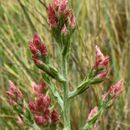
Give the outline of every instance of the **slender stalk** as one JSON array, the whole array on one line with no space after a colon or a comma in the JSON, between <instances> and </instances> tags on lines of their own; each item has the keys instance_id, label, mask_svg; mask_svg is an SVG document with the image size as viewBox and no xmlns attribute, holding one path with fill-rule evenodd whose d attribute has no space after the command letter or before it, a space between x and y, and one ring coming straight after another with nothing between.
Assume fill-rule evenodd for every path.
<instances>
[{"instance_id":1,"label":"slender stalk","mask_svg":"<svg viewBox=\"0 0 130 130\"><path fill-rule=\"evenodd\" d=\"M64 106L63 111L64 125L64 130L71 130L70 119L70 101L68 97L69 91L69 87L67 79L67 57L63 55L62 58L62 68L64 77L66 80L67 81L63 83L64 93Z\"/></svg>"}]
</instances>

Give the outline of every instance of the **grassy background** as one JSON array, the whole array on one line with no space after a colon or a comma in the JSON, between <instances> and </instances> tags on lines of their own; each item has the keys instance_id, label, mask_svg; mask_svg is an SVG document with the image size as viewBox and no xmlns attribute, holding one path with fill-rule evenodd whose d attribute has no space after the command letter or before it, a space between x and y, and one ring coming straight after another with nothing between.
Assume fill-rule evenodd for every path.
<instances>
[{"instance_id":1,"label":"grassy background","mask_svg":"<svg viewBox=\"0 0 130 130\"><path fill-rule=\"evenodd\" d=\"M93 87L88 90L80 96L77 97L72 103L72 113L72 122L73 130L78 130L79 127L83 125L89 111L93 107L99 103L99 100L104 91L108 89L110 85L114 83L120 79L124 79L124 93L120 98L101 119L99 123L99 130L130 130L130 104L129 100L130 98L129 94L130 80L130 1L128 0L70 0L70 4L72 7L76 16L77 22L77 28L72 38L72 46L69 67L70 72L69 75L71 90L87 75L89 70L92 66L94 62L95 49L95 45L99 45L101 49L106 55L110 55L111 59L111 65L109 71L110 75L106 81L102 84ZM33 63L31 58L31 54L28 47L28 42L32 37L35 32L39 32L43 40L48 46L50 55L52 59L52 63L57 67L59 61L56 46L54 39L52 38L49 26L47 20L46 7L50 1L46 0L0 0L0 89L0 130L10 130L29 129L25 127L17 127L15 122L16 118L15 114L11 107L7 104L6 97L6 91L8 87L8 80L10 79L14 81L19 86L26 96L28 101L31 88L31 83L34 81L38 82L41 78L41 72L37 69ZM60 89L59 83L57 86Z\"/></svg>"}]
</instances>

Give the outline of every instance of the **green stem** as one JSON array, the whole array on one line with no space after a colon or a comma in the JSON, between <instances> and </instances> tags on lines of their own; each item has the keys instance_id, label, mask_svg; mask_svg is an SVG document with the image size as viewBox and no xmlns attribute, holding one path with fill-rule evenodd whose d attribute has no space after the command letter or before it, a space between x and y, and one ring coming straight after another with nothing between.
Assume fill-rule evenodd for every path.
<instances>
[{"instance_id":1,"label":"green stem","mask_svg":"<svg viewBox=\"0 0 130 130\"><path fill-rule=\"evenodd\" d=\"M88 89L91 84L91 80L90 79L86 79L88 80L83 81L77 88L69 93L69 99L73 98L78 95L82 93L86 90Z\"/></svg>"},{"instance_id":2,"label":"green stem","mask_svg":"<svg viewBox=\"0 0 130 130\"><path fill-rule=\"evenodd\" d=\"M35 123L33 125L32 123L32 128L35 130L41 130Z\"/></svg>"},{"instance_id":3,"label":"green stem","mask_svg":"<svg viewBox=\"0 0 130 130\"><path fill-rule=\"evenodd\" d=\"M69 87L67 79L67 58L64 54L62 57L62 68L64 77L66 80L67 81L63 83L64 93L64 107L63 110L64 108L63 112L64 124L64 130L71 130L70 119L70 101L68 97L69 91Z\"/></svg>"}]
</instances>

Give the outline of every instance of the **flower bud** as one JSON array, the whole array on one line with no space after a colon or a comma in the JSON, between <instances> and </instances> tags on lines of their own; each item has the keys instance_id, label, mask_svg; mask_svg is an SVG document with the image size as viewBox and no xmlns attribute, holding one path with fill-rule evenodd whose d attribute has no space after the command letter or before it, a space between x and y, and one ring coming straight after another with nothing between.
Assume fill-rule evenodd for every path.
<instances>
[{"instance_id":1,"label":"flower bud","mask_svg":"<svg viewBox=\"0 0 130 130\"><path fill-rule=\"evenodd\" d=\"M37 124L37 125L41 126L46 124L47 122L47 120L43 117L45 116L40 116L36 115L35 114L34 119Z\"/></svg>"},{"instance_id":2,"label":"flower bud","mask_svg":"<svg viewBox=\"0 0 130 130\"><path fill-rule=\"evenodd\" d=\"M59 119L59 113L57 111L53 110L51 114L51 123L53 124L57 123L57 122Z\"/></svg>"},{"instance_id":3,"label":"flower bud","mask_svg":"<svg viewBox=\"0 0 130 130\"><path fill-rule=\"evenodd\" d=\"M99 79L103 79L107 77L107 72L102 72L97 75L97 76Z\"/></svg>"},{"instance_id":4,"label":"flower bud","mask_svg":"<svg viewBox=\"0 0 130 130\"><path fill-rule=\"evenodd\" d=\"M88 120L89 120L95 116L98 111L98 107L96 105L90 112L88 116Z\"/></svg>"},{"instance_id":5,"label":"flower bud","mask_svg":"<svg viewBox=\"0 0 130 130\"><path fill-rule=\"evenodd\" d=\"M61 31L65 36L67 32L67 30L65 23Z\"/></svg>"},{"instance_id":6,"label":"flower bud","mask_svg":"<svg viewBox=\"0 0 130 130\"><path fill-rule=\"evenodd\" d=\"M72 29L74 29L76 25L76 19L74 15L72 15L70 19L70 25Z\"/></svg>"},{"instance_id":7,"label":"flower bud","mask_svg":"<svg viewBox=\"0 0 130 130\"><path fill-rule=\"evenodd\" d=\"M34 101L30 101L28 105L30 110L32 111L30 112L35 112L36 110L36 105Z\"/></svg>"},{"instance_id":8,"label":"flower bud","mask_svg":"<svg viewBox=\"0 0 130 130\"><path fill-rule=\"evenodd\" d=\"M51 5L49 5L48 10L48 17L49 23L52 28L55 28L57 25L57 19L55 11L53 6Z\"/></svg>"},{"instance_id":9,"label":"flower bud","mask_svg":"<svg viewBox=\"0 0 130 130\"><path fill-rule=\"evenodd\" d=\"M11 81L9 81L9 91L8 89L7 93L9 100L8 100L11 105L15 105L21 101L22 101L23 96L21 91L17 88L16 88L15 84Z\"/></svg>"}]
</instances>

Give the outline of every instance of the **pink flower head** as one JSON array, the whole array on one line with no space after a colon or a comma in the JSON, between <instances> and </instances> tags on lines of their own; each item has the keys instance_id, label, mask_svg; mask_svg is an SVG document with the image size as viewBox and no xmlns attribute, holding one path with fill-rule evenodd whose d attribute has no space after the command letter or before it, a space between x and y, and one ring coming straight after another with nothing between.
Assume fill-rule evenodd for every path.
<instances>
[{"instance_id":1,"label":"pink flower head","mask_svg":"<svg viewBox=\"0 0 130 130\"><path fill-rule=\"evenodd\" d=\"M122 85L123 83L123 81L121 80L119 81L114 85L110 87L109 92L110 96L113 97L117 97L121 95L123 91Z\"/></svg>"},{"instance_id":2,"label":"pink flower head","mask_svg":"<svg viewBox=\"0 0 130 130\"><path fill-rule=\"evenodd\" d=\"M18 88L16 88L15 84L11 81L9 81L9 91L8 89L7 93L9 100L8 100L11 105L15 105L20 101L22 100L23 96L21 92Z\"/></svg>"},{"instance_id":3,"label":"pink flower head","mask_svg":"<svg viewBox=\"0 0 130 130\"><path fill-rule=\"evenodd\" d=\"M66 9L68 2L68 0L61 0L60 3L59 8L59 12L64 13L64 12Z\"/></svg>"},{"instance_id":4,"label":"pink flower head","mask_svg":"<svg viewBox=\"0 0 130 130\"><path fill-rule=\"evenodd\" d=\"M49 5L48 10L48 17L49 23L52 28L55 28L57 25L57 18L54 7L53 5Z\"/></svg>"},{"instance_id":5,"label":"pink flower head","mask_svg":"<svg viewBox=\"0 0 130 130\"><path fill-rule=\"evenodd\" d=\"M70 25L72 29L75 28L76 24L76 19L74 15L72 15L70 19Z\"/></svg>"},{"instance_id":6,"label":"pink flower head","mask_svg":"<svg viewBox=\"0 0 130 130\"><path fill-rule=\"evenodd\" d=\"M95 116L98 111L98 107L96 105L90 112L88 116L88 120L89 120L93 117Z\"/></svg>"},{"instance_id":7,"label":"pink flower head","mask_svg":"<svg viewBox=\"0 0 130 130\"><path fill-rule=\"evenodd\" d=\"M55 110L53 110L51 114L51 123L53 124L57 123L57 122L59 119L59 113Z\"/></svg>"}]
</instances>

